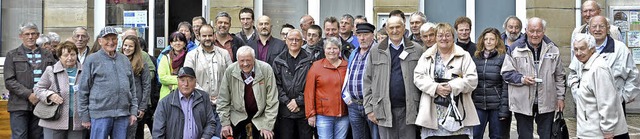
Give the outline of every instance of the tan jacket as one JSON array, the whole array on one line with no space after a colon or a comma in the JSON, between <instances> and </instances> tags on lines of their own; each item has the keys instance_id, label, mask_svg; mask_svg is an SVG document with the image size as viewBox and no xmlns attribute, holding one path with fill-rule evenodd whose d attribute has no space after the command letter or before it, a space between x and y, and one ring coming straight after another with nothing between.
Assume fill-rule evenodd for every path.
<instances>
[{"instance_id":1,"label":"tan jacket","mask_svg":"<svg viewBox=\"0 0 640 139\"><path fill-rule=\"evenodd\" d=\"M603 133L611 133L615 136L621 134L628 133L628 128L622 106L622 98L615 95L611 95L609 92L615 90L613 72L607 63L604 55L594 54L583 67L581 79L575 95L577 112L576 110L577 128L577 136L580 138L602 138L604 137Z\"/></svg>"},{"instance_id":2,"label":"tan jacket","mask_svg":"<svg viewBox=\"0 0 640 139\"><path fill-rule=\"evenodd\" d=\"M542 41L540 59L540 65L536 70L534 67L534 63L533 52L528 48L527 37L521 41L514 43L511 52L509 52L505 58L501 72L502 76L509 85L508 87L509 93L509 106L511 111L522 114L531 116L533 114L532 110L535 98L536 88L538 92L538 107L539 113L546 113L555 111L557 106L557 100L564 100L565 86L565 76L559 50L553 42L549 41ZM537 85L524 85L522 81L524 76L534 76L535 74L538 78L542 79L542 83L538 83Z\"/></svg>"},{"instance_id":3,"label":"tan jacket","mask_svg":"<svg viewBox=\"0 0 640 139\"><path fill-rule=\"evenodd\" d=\"M51 67L47 67L42 76L40 81L33 88L36 95L40 101L39 103L45 103L49 104L52 103L48 98L48 96L52 95L56 90L55 78L57 78L59 83L60 91L60 95L64 101L62 107L62 111L59 120L40 120L38 125L46 128L58 130L69 130L69 109L72 109L74 111L73 116L73 130L78 130L85 129L80 125L81 121L79 117L77 106L78 102L78 90L75 90L73 96L70 96L69 91L69 76L66 70L67 69L62 66L61 62L58 62ZM82 70L82 66L77 66L76 81L75 85L79 85L78 81L82 78L79 76ZM75 105L71 106L69 104L70 97L71 99L72 97Z\"/></svg>"},{"instance_id":4,"label":"tan jacket","mask_svg":"<svg viewBox=\"0 0 640 139\"><path fill-rule=\"evenodd\" d=\"M187 53L184 63L184 67L190 67L194 69L196 76L197 84L197 88L202 90L208 93L210 97L214 98L217 97L221 80L228 65L232 64L228 51L219 47L213 46L214 47L212 59L206 57L204 53L206 53L203 47L198 47L194 50ZM216 100L210 98L214 105Z\"/></svg>"},{"instance_id":5,"label":"tan jacket","mask_svg":"<svg viewBox=\"0 0 640 139\"><path fill-rule=\"evenodd\" d=\"M479 124L478 116L470 93L475 89L478 81L477 78L476 66L470 54L459 46L455 45L451 59L445 59L446 67L452 67L444 74L455 74L460 76L460 78L455 78L448 82L452 89L452 95L457 96L462 95L461 99L462 103L457 103L459 112L464 116L463 125L466 126L474 126ZM414 71L414 83L421 91L420 104L417 118L415 124L424 127L432 129L438 129L436 114L436 106L433 101L438 95L436 93L436 89L440 84L434 81L435 76L434 74L435 58L437 50L437 47L431 47L422 54Z\"/></svg>"}]
</instances>

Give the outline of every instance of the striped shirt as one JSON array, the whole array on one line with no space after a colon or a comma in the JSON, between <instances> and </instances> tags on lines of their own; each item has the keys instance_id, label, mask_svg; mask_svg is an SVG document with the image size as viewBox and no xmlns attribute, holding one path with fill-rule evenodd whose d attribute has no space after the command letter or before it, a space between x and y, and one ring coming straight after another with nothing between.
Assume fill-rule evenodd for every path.
<instances>
[{"instance_id":1,"label":"striped shirt","mask_svg":"<svg viewBox=\"0 0 640 139\"><path fill-rule=\"evenodd\" d=\"M40 69L36 69L36 67L40 67L39 66L42 62L42 57L40 49L33 50L33 51L25 47L23 47L25 50L28 61L31 65L34 70L32 71L34 79L33 78L34 83L35 83L39 82L41 75L42 77L43 72L44 71Z\"/></svg>"},{"instance_id":2,"label":"striped shirt","mask_svg":"<svg viewBox=\"0 0 640 139\"><path fill-rule=\"evenodd\" d=\"M370 53L368 51L364 54L360 54L360 51L356 51L355 57L352 62L349 66L349 70L350 72L347 78L347 85L348 93L349 91L352 98L352 99L357 100L362 100L363 98L363 86L362 82L363 80L366 62L368 53Z\"/></svg>"}]
</instances>

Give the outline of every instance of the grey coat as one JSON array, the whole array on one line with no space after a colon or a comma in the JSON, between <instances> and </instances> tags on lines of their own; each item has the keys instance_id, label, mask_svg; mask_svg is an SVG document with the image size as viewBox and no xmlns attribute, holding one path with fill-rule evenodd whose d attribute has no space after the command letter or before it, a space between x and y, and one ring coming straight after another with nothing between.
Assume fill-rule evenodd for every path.
<instances>
[{"instance_id":1,"label":"grey coat","mask_svg":"<svg viewBox=\"0 0 640 139\"><path fill-rule=\"evenodd\" d=\"M391 61L388 39L386 39L379 44L371 48L369 57L366 63L366 67L363 84L364 88L364 100L363 104L365 108L365 113L369 113L373 112L379 122L378 126L392 127L392 115L389 88ZM414 70L420 57L424 51L421 46L407 38L404 38L404 49L408 54L404 60L401 60L401 65L406 93L405 102L406 100L406 120L405 124L414 124L417 116L421 92L414 84Z\"/></svg>"},{"instance_id":2,"label":"grey coat","mask_svg":"<svg viewBox=\"0 0 640 139\"><path fill-rule=\"evenodd\" d=\"M137 106L138 104L138 110L145 111L147 108L150 95L151 87L151 78L149 78L151 75L146 62L145 62L143 67L144 67L140 74L141 75L134 75L135 83L135 88L136 88L134 96L136 97L138 101Z\"/></svg>"},{"instance_id":3,"label":"grey coat","mask_svg":"<svg viewBox=\"0 0 640 139\"><path fill-rule=\"evenodd\" d=\"M177 89L173 91L159 102L154 115L154 126L152 130L153 139L183 139L184 119L184 115L181 107L179 91ZM214 134L216 125L214 117L213 105L211 101L209 101L209 94L196 88L191 95L194 99L192 106L193 117L198 130L196 137L201 138L210 139Z\"/></svg>"}]
</instances>

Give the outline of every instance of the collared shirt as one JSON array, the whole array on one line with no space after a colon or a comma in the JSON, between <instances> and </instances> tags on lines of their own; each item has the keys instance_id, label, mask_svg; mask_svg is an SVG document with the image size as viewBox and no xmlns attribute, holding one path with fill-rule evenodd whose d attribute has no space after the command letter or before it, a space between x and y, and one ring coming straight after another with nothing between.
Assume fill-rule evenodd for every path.
<instances>
[{"instance_id":1,"label":"collared shirt","mask_svg":"<svg viewBox=\"0 0 640 139\"><path fill-rule=\"evenodd\" d=\"M299 62L303 59L307 57L306 52L305 54L304 50L300 50L300 51L297 56L298 57L294 57L290 54L287 55L285 60L286 60L288 68L288 71L291 73L295 73L296 68Z\"/></svg>"},{"instance_id":2,"label":"collared shirt","mask_svg":"<svg viewBox=\"0 0 640 139\"><path fill-rule=\"evenodd\" d=\"M404 38L399 42L401 43L397 45L393 44L393 43L389 38L389 46L390 46L396 50L399 50L400 48L400 46L404 46Z\"/></svg>"},{"instance_id":3,"label":"collared shirt","mask_svg":"<svg viewBox=\"0 0 640 139\"><path fill-rule=\"evenodd\" d=\"M37 47L37 45L35 50L32 50L26 47L27 46L22 46L22 49L28 59L28 63L30 63L32 67L33 71L32 71L34 79L33 77L34 84L35 83L36 83L40 80L41 74L42 76L43 71L39 69L36 69L36 67L40 67L39 66L42 62L43 58L42 57L40 48Z\"/></svg>"},{"instance_id":4,"label":"collared shirt","mask_svg":"<svg viewBox=\"0 0 640 139\"><path fill-rule=\"evenodd\" d=\"M211 52L207 52L203 47L202 52L202 53L207 62L203 63L195 63L198 64L207 64L208 70L206 70L207 74L208 76L209 74L209 79L213 79L204 82L211 82L210 87L207 87L211 89L206 91L211 91L218 90L218 85L216 81L219 81L219 76L223 76L216 74L220 69L217 68L222 67L220 65L225 63L225 61L216 61L220 58L216 58L216 55L215 50L214 48ZM194 61L198 61L200 60L196 60Z\"/></svg>"},{"instance_id":5,"label":"collared shirt","mask_svg":"<svg viewBox=\"0 0 640 139\"><path fill-rule=\"evenodd\" d=\"M71 68L66 68L66 71L68 75L69 81L68 79L69 91L69 96L74 96L74 95L76 88L74 88L76 80L77 74L77 68L75 67ZM68 102L70 106L75 106L74 103L74 97L69 97L69 102ZM73 117L74 109L72 108L73 109L69 109L69 117Z\"/></svg>"},{"instance_id":6,"label":"collared shirt","mask_svg":"<svg viewBox=\"0 0 640 139\"><path fill-rule=\"evenodd\" d=\"M81 66L83 64L86 57L89 51L88 47L85 47L85 48L84 52L80 52L77 56L80 63Z\"/></svg>"},{"instance_id":7,"label":"collared shirt","mask_svg":"<svg viewBox=\"0 0 640 139\"><path fill-rule=\"evenodd\" d=\"M349 91L352 98L352 99L357 100L362 100L363 98L363 85L362 83L364 76L365 67L369 51L361 55L359 50L355 52L355 57L352 62L349 66L349 71L347 79L347 85L348 93Z\"/></svg>"},{"instance_id":8,"label":"collared shirt","mask_svg":"<svg viewBox=\"0 0 640 139\"><path fill-rule=\"evenodd\" d=\"M232 38L230 33L229 35L228 33L227 37L228 41L223 44L220 44L222 43L217 40L219 39L214 39L214 45L222 48L228 51L230 55L230 57L234 57L232 45L233 40L233 36ZM214 33L214 38L217 38L218 33Z\"/></svg>"},{"instance_id":9,"label":"collared shirt","mask_svg":"<svg viewBox=\"0 0 640 139\"><path fill-rule=\"evenodd\" d=\"M604 49L608 41L608 38L605 38L605 40L601 45L596 47L596 53L601 53Z\"/></svg>"},{"instance_id":10,"label":"collared shirt","mask_svg":"<svg viewBox=\"0 0 640 139\"><path fill-rule=\"evenodd\" d=\"M258 60L265 61L266 63L268 59L267 58L268 51L270 44L269 46L270 39L269 39L270 37L266 40L265 44L262 44L262 42L259 38L257 39L256 39L258 47L257 46L258 51L257 49L258 55ZM269 64L271 64L270 62Z\"/></svg>"},{"instance_id":11,"label":"collared shirt","mask_svg":"<svg viewBox=\"0 0 640 139\"><path fill-rule=\"evenodd\" d=\"M198 130L195 121L192 109L194 101L193 94L188 98L185 97L182 93L183 92L178 91L179 95L181 108L184 115L184 122L183 135L183 139L197 139L198 134L197 136Z\"/></svg>"}]
</instances>

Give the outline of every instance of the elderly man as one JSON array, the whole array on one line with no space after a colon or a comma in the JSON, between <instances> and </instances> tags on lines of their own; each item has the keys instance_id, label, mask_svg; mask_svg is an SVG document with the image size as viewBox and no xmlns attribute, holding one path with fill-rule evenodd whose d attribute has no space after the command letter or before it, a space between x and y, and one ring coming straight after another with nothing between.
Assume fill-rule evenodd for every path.
<instances>
[{"instance_id":1,"label":"elderly man","mask_svg":"<svg viewBox=\"0 0 640 139\"><path fill-rule=\"evenodd\" d=\"M546 21L538 17L534 17L528 20L526 31L525 41L520 41L514 44L505 59L501 72L505 81L508 82L510 110L514 112L517 123L518 134L520 139L533 139L533 122L535 120L540 138L551 138L550 130L554 119L554 111L563 111L564 106L565 76L559 49L553 42L542 39L545 37Z\"/></svg>"},{"instance_id":2,"label":"elderly man","mask_svg":"<svg viewBox=\"0 0 640 139\"><path fill-rule=\"evenodd\" d=\"M343 15L339 22L339 35L342 40L343 41L347 42L354 46L352 49L360 47L359 46L359 44L357 36L353 33L353 29L355 26L354 22L354 18L353 16L349 14L344 14L346 15Z\"/></svg>"},{"instance_id":3,"label":"elderly man","mask_svg":"<svg viewBox=\"0 0 640 139\"><path fill-rule=\"evenodd\" d=\"M248 8L244 8L240 10L239 15L239 19L241 23L242 30L236 33L235 32L235 36L241 39L246 45L250 42L255 41L257 37L256 33L256 29L254 25L254 12L252 9Z\"/></svg>"},{"instance_id":4,"label":"elderly man","mask_svg":"<svg viewBox=\"0 0 640 139\"><path fill-rule=\"evenodd\" d=\"M415 12L411 14L409 22L410 22L410 24L411 34L409 38L412 41L419 43L421 45L423 45L423 42L420 37L420 30L421 26L425 23L427 23L427 19L423 12Z\"/></svg>"},{"instance_id":5,"label":"elderly man","mask_svg":"<svg viewBox=\"0 0 640 139\"><path fill-rule=\"evenodd\" d=\"M476 50L476 44L471 41L470 34L472 25L471 20L467 17L462 16L458 18L457 18L455 22L454 27L456 30L457 37L456 41L456 45L460 46L461 47L466 51L471 54L474 54Z\"/></svg>"},{"instance_id":6,"label":"elderly man","mask_svg":"<svg viewBox=\"0 0 640 139\"><path fill-rule=\"evenodd\" d=\"M612 69L612 75L614 78L616 95L622 98L622 107L625 108L627 103L634 101L640 91L640 80L638 77L638 71L630 51L624 43L614 39L608 31L610 26L605 17L599 15L590 18L592 19L588 23L589 33L595 37L596 43L596 53L603 56L608 67ZM570 70L567 83L572 87L572 93L574 93L577 88L580 81L582 63L581 63L574 58L569 66Z\"/></svg>"},{"instance_id":7,"label":"elderly man","mask_svg":"<svg viewBox=\"0 0 640 139\"><path fill-rule=\"evenodd\" d=\"M214 129L217 124L214 119L214 113L213 104L207 100L209 97L208 93L202 90L196 89L197 80L195 71L189 67L182 67L178 72L178 89L174 90L167 96L161 99L157 108L154 114L154 127L152 130L152 134L153 138L182 139L211 139L214 135Z\"/></svg>"},{"instance_id":8,"label":"elderly man","mask_svg":"<svg viewBox=\"0 0 640 139\"><path fill-rule=\"evenodd\" d=\"M315 25L315 22L312 16L308 15L303 15L300 19L300 29L302 29L303 33L303 38L306 39L307 37L307 32L309 28L313 25Z\"/></svg>"},{"instance_id":9,"label":"elderly man","mask_svg":"<svg viewBox=\"0 0 640 139\"><path fill-rule=\"evenodd\" d=\"M586 23L581 26L576 27L573 31L572 35L572 39L575 34L580 33L589 33L590 28L588 27L588 23L591 19L592 18L596 16L601 15L601 7L599 3L598 3L594 0L587 0L582 4L581 11L582 21ZM612 38L616 40L623 40L621 33L618 27L611 24L608 30L606 30L611 37Z\"/></svg>"},{"instance_id":10,"label":"elderly man","mask_svg":"<svg viewBox=\"0 0 640 139\"><path fill-rule=\"evenodd\" d=\"M518 17L514 16L510 16L506 18L504 23L503 24L503 29L506 31L500 35L503 40L507 48L508 48L512 45L517 41L524 39L523 35L521 32L522 27L522 23L520 19Z\"/></svg>"},{"instance_id":11,"label":"elderly man","mask_svg":"<svg viewBox=\"0 0 640 139\"><path fill-rule=\"evenodd\" d=\"M422 26L420 28L420 39L422 43L424 50L426 50L432 46L435 45L436 41L436 28L435 30L436 25L430 22L429 22L422 24Z\"/></svg>"},{"instance_id":12,"label":"elderly man","mask_svg":"<svg viewBox=\"0 0 640 139\"><path fill-rule=\"evenodd\" d=\"M313 134L313 128L307 124L307 120L305 119L304 92L306 76L313 62L312 56L301 48L303 42L302 37L302 30L295 29L288 32L286 36L286 40L288 51L280 53L272 65L274 69L274 73L278 90L279 97L278 98L280 104L278 113L278 119L276 125L276 131L278 138L285 139L311 139Z\"/></svg>"},{"instance_id":13,"label":"elderly man","mask_svg":"<svg viewBox=\"0 0 640 139\"><path fill-rule=\"evenodd\" d=\"M259 37L254 41L248 42L247 45L252 47L257 55L257 59L265 62L271 65L276 57L285 49L285 44L282 40L272 37L271 31L272 27L271 21L270 17L266 16L261 16L258 20L258 29Z\"/></svg>"},{"instance_id":14,"label":"elderly man","mask_svg":"<svg viewBox=\"0 0 640 139\"><path fill-rule=\"evenodd\" d=\"M405 13L403 11L399 10L393 10L389 13L389 17L393 17L394 16L402 18L402 21L405 22L406 20ZM410 38L411 33L410 30L406 29L405 28L405 32L404 37L406 38ZM384 28L386 24L382 26L384 27L382 28Z\"/></svg>"},{"instance_id":15,"label":"elderly man","mask_svg":"<svg viewBox=\"0 0 640 139\"><path fill-rule=\"evenodd\" d=\"M340 29L340 24L336 18L334 17L326 17L324 21L324 28L325 38L334 37L340 37L338 33L338 32ZM352 44L346 41L341 39L342 46L341 51L342 49L342 57L346 57L350 56L351 51L356 47L352 45Z\"/></svg>"},{"instance_id":16,"label":"elderly man","mask_svg":"<svg viewBox=\"0 0 640 139\"><path fill-rule=\"evenodd\" d=\"M347 105L348 105L349 119L352 131L353 138L360 139L378 139L379 137L377 125L367 119L367 116L364 109L363 98L363 90L364 92L363 83L364 76L370 48L378 44L373 41L375 26L369 23L361 23L356 26L357 28L356 33L359 39L360 47L355 49L353 53L350 56L348 60L347 74L345 78L345 84L343 87L342 97Z\"/></svg>"},{"instance_id":17,"label":"elderly man","mask_svg":"<svg viewBox=\"0 0 640 139\"><path fill-rule=\"evenodd\" d=\"M383 40L377 45L373 46L367 62L363 80L364 92L364 96L363 103L368 119L377 124L379 128L379 134L382 139L395 139L399 138L408 139L416 138L416 132L417 128L414 124L416 119L419 104L417 100L420 95L420 91L413 83L413 71L419 58L424 51L419 44L415 43L404 37L405 29L404 21L399 17L392 16L387 20L385 29L388 33L388 39Z\"/></svg>"},{"instance_id":18,"label":"elderly man","mask_svg":"<svg viewBox=\"0 0 640 139\"><path fill-rule=\"evenodd\" d=\"M9 113L11 132L12 138L33 139L38 139L43 137L43 128L38 125L39 118L33 115L33 108L39 101L32 89L34 86L40 79L47 66L51 66L57 62L51 52L36 45L36 39L38 39L40 34L38 28L34 23L29 22L21 25L19 37L23 43L19 47L8 52L5 58L3 72L4 74L5 86L9 92L9 99L7 109Z\"/></svg>"},{"instance_id":19,"label":"elderly man","mask_svg":"<svg viewBox=\"0 0 640 139\"><path fill-rule=\"evenodd\" d=\"M608 139L617 138L629 139L628 129L622 106L617 104L621 103L622 99L618 96L608 94L612 90L616 90L612 68L607 63L607 54L603 54L597 53L596 39L591 35L579 33L575 35L572 41L574 48L575 58L582 64L580 68L582 73L577 84L577 90L575 95L577 112L576 115L578 129L576 135L580 138L604 138Z\"/></svg>"},{"instance_id":20,"label":"elderly man","mask_svg":"<svg viewBox=\"0 0 640 139\"><path fill-rule=\"evenodd\" d=\"M201 45L194 50L187 53L184 63L184 67L189 67L194 69L196 74L199 78L196 79L197 87L202 90L206 93L208 93L209 99L213 105L212 110L214 111L214 115L216 123L220 123L220 119L215 111L216 107L216 100L219 90L220 83L224 74L225 69L232 63L228 51L219 47L215 47L213 42L214 36L213 26L205 24L200 27L200 33ZM220 137L221 126L219 124L215 128L216 137Z\"/></svg>"},{"instance_id":21,"label":"elderly man","mask_svg":"<svg viewBox=\"0 0 640 139\"><path fill-rule=\"evenodd\" d=\"M131 63L125 55L121 53L116 53L117 37L116 31L112 26L107 26L101 30L98 41L102 49L87 57L83 66L81 76L86 78L81 78L78 94L78 111L83 127L91 129L91 138L104 139L108 137L122 139L127 137L127 128L135 122L138 114L137 98L131 96L135 91L134 77L132 75Z\"/></svg>"},{"instance_id":22,"label":"elderly man","mask_svg":"<svg viewBox=\"0 0 640 139\"><path fill-rule=\"evenodd\" d=\"M222 128L221 133L223 137L228 137L232 136L239 139L256 138L262 137L266 139L272 139L274 134L273 131L279 106L276 79L273 73L271 66L265 62L261 61L255 59L255 52L250 46L244 46L238 49L237 57L238 61L230 65L226 70L220 87L220 91L217 101L217 111L220 116Z\"/></svg>"},{"instance_id":23,"label":"elderly man","mask_svg":"<svg viewBox=\"0 0 640 139\"><path fill-rule=\"evenodd\" d=\"M228 51L230 56L234 62L236 61L236 57L234 57L234 52L235 54L238 49L238 48L245 45L244 41L240 38L233 35L229 33L229 31L231 24L231 19L230 15L226 12L220 12L216 15L215 22L215 29L217 30L214 35L214 45L218 47L220 47Z\"/></svg>"},{"instance_id":24,"label":"elderly man","mask_svg":"<svg viewBox=\"0 0 640 139\"><path fill-rule=\"evenodd\" d=\"M74 42L75 45L78 49L78 53L77 55L79 64L82 65L84 62L86 58L90 53L90 47L87 45L90 39L89 35L87 31L86 27L79 26L74 29L71 37L71 41Z\"/></svg>"},{"instance_id":25,"label":"elderly man","mask_svg":"<svg viewBox=\"0 0 640 139\"><path fill-rule=\"evenodd\" d=\"M52 46L56 46L60 43L61 39L59 35L60 34L58 34L55 32L50 32L46 35L51 39L50 41Z\"/></svg>"},{"instance_id":26,"label":"elderly man","mask_svg":"<svg viewBox=\"0 0 640 139\"><path fill-rule=\"evenodd\" d=\"M201 29L202 25L207 24L206 19L204 17L200 16L197 16L192 19L192 29L194 32L195 40L194 42L196 46L199 46L200 44L200 27Z\"/></svg>"},{"instance_id":27,"label":"elderly man","mask_svg":"<svg viewBox=\"0 0 640 139\"><path fill-rule=\"evenodd\" d=\"M307 30L306 41L307 43L302 46L302 48L306 51L313 57L313 61L316 61L321 59L324 58L323 42L321 41L322 33L322 29L317 25L313 25Z\"/></svg>"}]
</instances>

